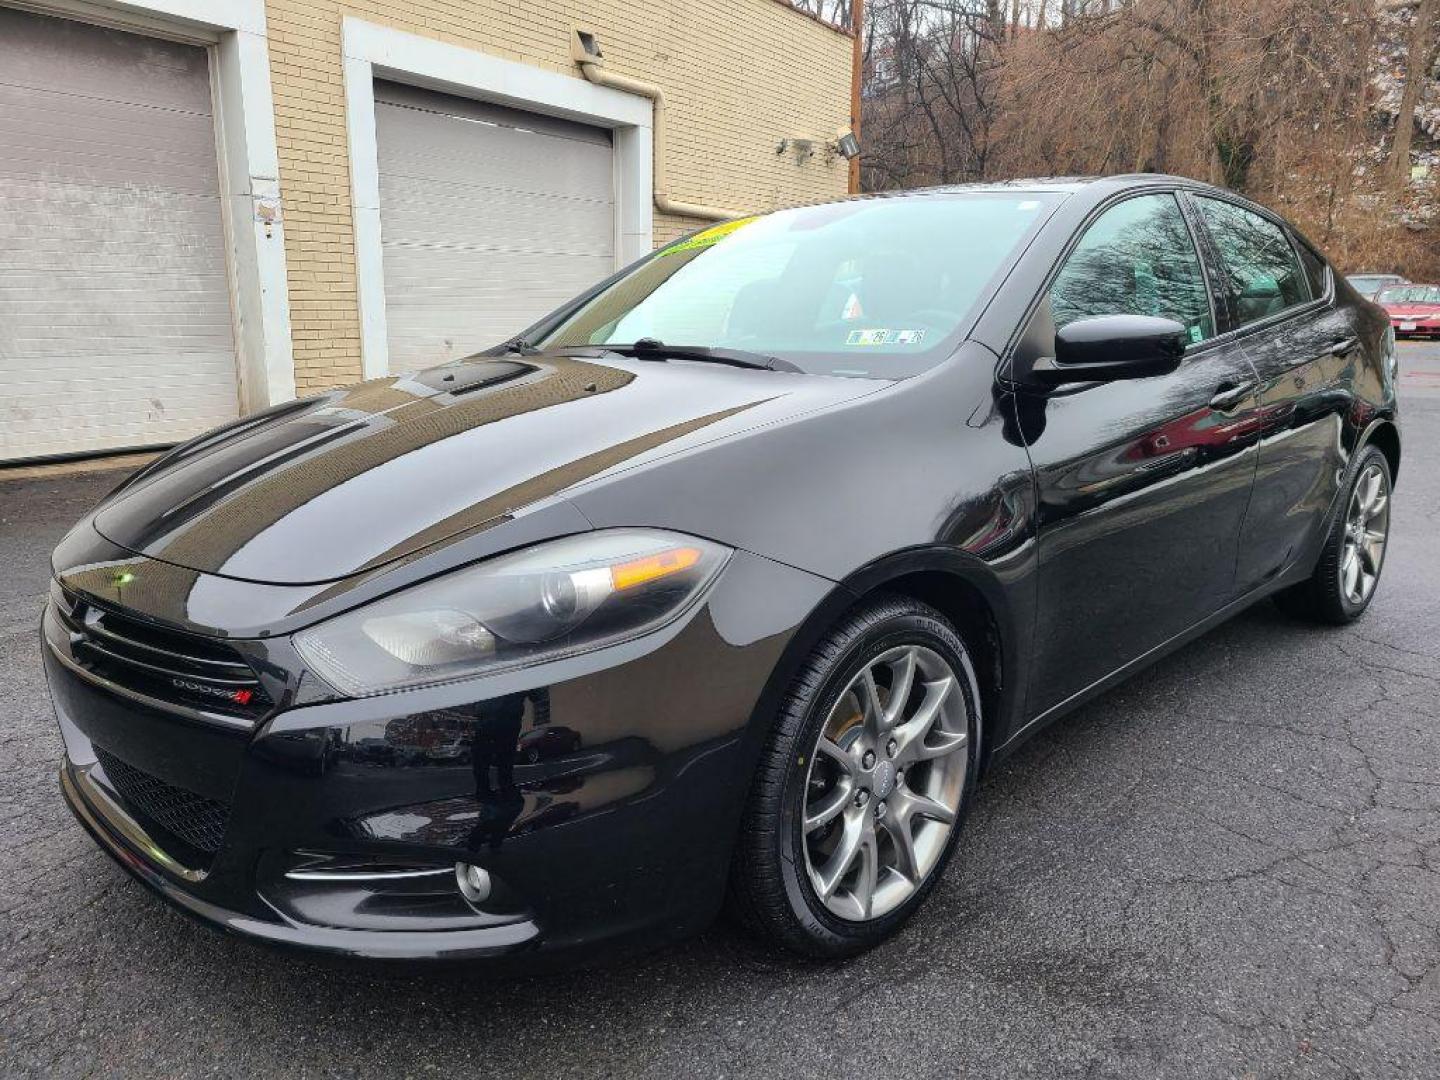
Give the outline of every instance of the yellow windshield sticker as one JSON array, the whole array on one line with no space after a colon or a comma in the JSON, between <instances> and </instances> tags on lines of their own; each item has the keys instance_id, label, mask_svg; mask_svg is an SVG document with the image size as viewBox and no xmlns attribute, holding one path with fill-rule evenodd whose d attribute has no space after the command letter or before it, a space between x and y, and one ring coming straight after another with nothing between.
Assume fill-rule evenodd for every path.
<instances>
[{"instance_id":1,"label":"yellow windshield sticker","mask_svg":"<svg viewBox=\"0 0 1440 1080\"><path fill-rule=\"evenodd\" d=\"M663 256L710 246L753 221L757 220L757 215L719 224L695 234L662 250L659 254Z\"/></svg>"}]
</instances>

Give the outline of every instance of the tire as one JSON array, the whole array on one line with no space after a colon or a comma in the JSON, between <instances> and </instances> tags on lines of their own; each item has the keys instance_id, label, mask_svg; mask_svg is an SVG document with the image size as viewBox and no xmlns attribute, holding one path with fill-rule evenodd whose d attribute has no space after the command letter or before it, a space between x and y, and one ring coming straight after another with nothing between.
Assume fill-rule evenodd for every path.
<instances>
[{"instance_id":1,"label":"tire","mask_svg":"<svg viewBox=\"0 0 1440 1080\"><path fill-rule=\"evenodd\" d=\"M1377 590L1388 544L1392 479L1388 460L1380 449L1372 445L1363 449L1311 577L1275 595L1276 605L1292 616L1333 625L1345 625L1365 613Z\"/></svg>"},{"instance_id":2,"label":"tire","mask_svg":"<svg viewBox=\"0 0 1440 1080\"><path fill-rule=\"evenodd\" d=\"M752 784L731 870L728 907L755 934L810 958L840 958L860 953L893 935L928 897L952 855L976 787L981 729L979 689L967 647L948 621L935 610L910 598L881 596L854 607L813 650L784 699ZM827 823L806 829L807 812L814 821L831 814ZM902 685L910 692L894 703Z\"/></svg>"}]
</instances>

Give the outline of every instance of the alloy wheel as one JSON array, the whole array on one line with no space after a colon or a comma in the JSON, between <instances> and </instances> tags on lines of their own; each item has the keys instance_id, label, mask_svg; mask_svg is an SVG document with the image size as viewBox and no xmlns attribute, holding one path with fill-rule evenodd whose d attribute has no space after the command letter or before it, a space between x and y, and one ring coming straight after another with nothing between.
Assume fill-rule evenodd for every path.
<instances>
[{"instance_id":1,"label":"alloy wheel","mask_svg":"<svg viewBox=\"0 0 1440 1080\"><path fill-rule=\"evenodd\" d=\"M867 663L843 690L822 728L807 774L802 830L807 873L817 896L831 914L853 922L877 918L897 908L916 891L939 862L957 820L968 777L971 746L967 705L959 674L937 652L920 645L906 645L886 650Z\"/></svg>"},{"instance_id":2,"label":"alloy wheel","mask_svg":"<svg viewBox=\"0 0 1440 1080\"><path fill-rule=\"evenodd\" d=\"M1384 555L1389 519L1389 493L1385 474L1378 463L1372 462L1362 473L1354 486L1347 511L1344 544L1339 564L1340 584L1342 592L1351 605L1363 605L1369 598L1377 583Z\"/></svg>"}]
</instances>

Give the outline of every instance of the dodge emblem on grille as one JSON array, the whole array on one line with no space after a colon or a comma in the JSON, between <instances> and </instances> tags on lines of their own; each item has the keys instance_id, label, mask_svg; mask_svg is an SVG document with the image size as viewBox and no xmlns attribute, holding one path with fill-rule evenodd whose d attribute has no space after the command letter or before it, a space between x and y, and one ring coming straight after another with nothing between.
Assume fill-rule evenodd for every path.
<instances>
[{"instance_id":1,"label":"dodge emblem on grille","mask_svg":"<svg viewBox=\"0 0 1440 1080\"><path fill-rule=\"evenodd\" d=\"M209 686L193 681L180 678L172 678L171 682L175 687L189 692L209 695L226 699L242 705L249 704L253 697L253 691L248 689L230 690Z\"/></svg>"}]
</instances>

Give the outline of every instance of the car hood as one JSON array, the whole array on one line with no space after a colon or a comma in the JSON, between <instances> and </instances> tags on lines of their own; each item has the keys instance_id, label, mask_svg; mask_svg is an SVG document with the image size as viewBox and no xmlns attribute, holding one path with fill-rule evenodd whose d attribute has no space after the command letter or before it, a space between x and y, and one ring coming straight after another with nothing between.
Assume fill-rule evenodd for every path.
<instances>
[{"instance_id":1,"label":"car hood","mask_svg":"<svg viewBox=\"0 0 1440 1080\"><path fill-rule=\"evenodd\" d=\"M575 485L750 429L829 407L883 388L888 382L677 362L631 361L606 355L474 359L405 376L377 380L271 410L183 445L123 486L94 513L93 526L108 541L128 551L203 573L274 584L312 584L335 581L384 566L503 522L523 508L554 499Z\"/></svg>"}]
</instances>

